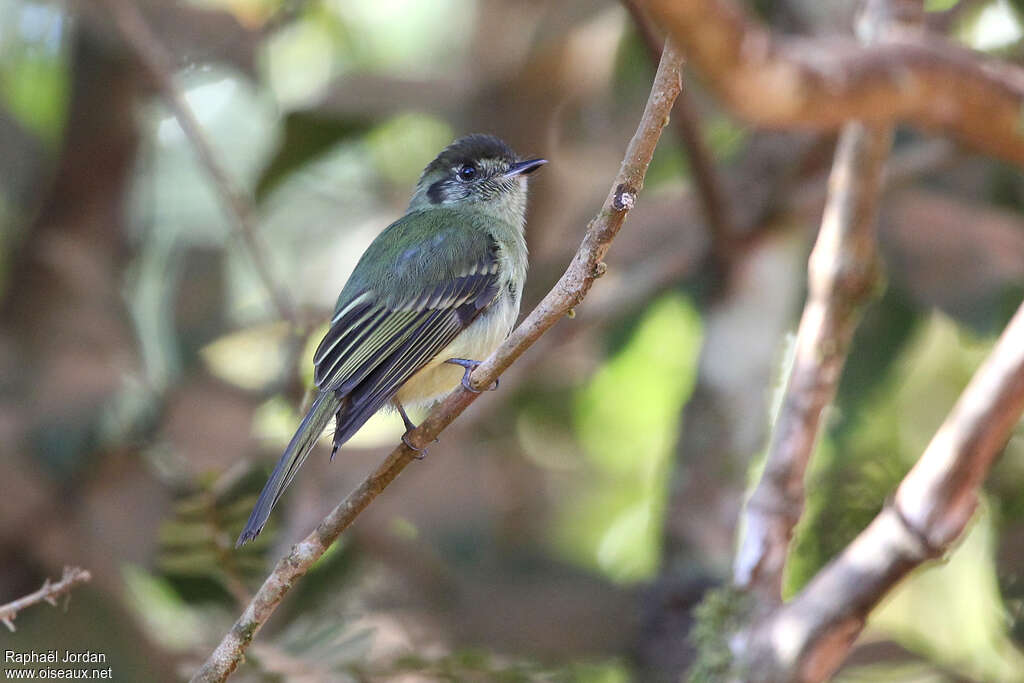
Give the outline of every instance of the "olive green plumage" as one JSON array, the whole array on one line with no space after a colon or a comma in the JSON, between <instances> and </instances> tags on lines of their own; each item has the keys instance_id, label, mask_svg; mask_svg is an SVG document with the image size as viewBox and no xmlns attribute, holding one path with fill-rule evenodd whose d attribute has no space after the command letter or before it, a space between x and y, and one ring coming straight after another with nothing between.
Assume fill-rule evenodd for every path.
<instances>
[{"instance_id":1,"label":"olive green plumage","mask_svg":"<svg viewBox=\"0 0 1024 683\"><path fill-rule=\"evenodd\" d=\"M517 317L527 266L527 252L523 233L526 205L526 175L546 162L540 158L522 162L498 137L471 134L450 144L423 171L406 214L383 231L366 250L339 296L331 326L314 355L314 382L319 392L268 481L238 541L239 546L258 535L279 498L331 420L335 419L334 452L385 404L405 405L429 403L446 395L458 385L465 370L445 362L451 359L484 359L508 335Z\"/></svg>"}]
</instances>

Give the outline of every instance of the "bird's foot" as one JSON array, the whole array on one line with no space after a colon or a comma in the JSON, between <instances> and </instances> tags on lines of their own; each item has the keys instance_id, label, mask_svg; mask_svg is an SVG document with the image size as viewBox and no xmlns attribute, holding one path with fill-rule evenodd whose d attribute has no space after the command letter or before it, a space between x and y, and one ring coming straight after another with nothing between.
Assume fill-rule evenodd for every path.
<instances>
[{"instance_id":1,"label":"bird's foot","mask_svg":"<svg viewBox=\"0 0 1024 683\"><path fill-rule=\"evenodd\" d=\"M401 439L404 445L415 452L414 459L417 460L423 460L428 454L428 449L425 447L418 447L412 444L408 438L408 433L402 435ZM437 439L434 440L436 443Z\"/></svg>"},{"instance_id":2,"label":"bird's foot","mask_svg":"<svg viewBox=\"0 0 1024 683\"><path fill-rule=\"evenodd\" d=\"M472 373L481 363L481 361L472 360L457 358L449 358L446 362L463 367L465 371L461 381L462 386L469 391L476 393L481 393L481 390L476 389L471 386L469 381ZM493 391L499 387L499 379L495 379L491 386L486 390Z\"/></svg>"},{"instance_id":3,"label":"bird's foot","mask_svg":"<svg viewBox=\"0 0 1024 683\"><path fill-rule=\"evenodd\" d=\"M402 435L401 440L407 447L416 452L415 460L423 460L428 453L427 448L425 447L420 448L413 445L408 438L408 433L416 429L417 427L408 416L402 405L397 398L393 398L393 404L398 411L403 420L404 425L406 429L406 433ZM437 438L434 438L433 443L439 442Z\"/></svg>"}]
</instances>

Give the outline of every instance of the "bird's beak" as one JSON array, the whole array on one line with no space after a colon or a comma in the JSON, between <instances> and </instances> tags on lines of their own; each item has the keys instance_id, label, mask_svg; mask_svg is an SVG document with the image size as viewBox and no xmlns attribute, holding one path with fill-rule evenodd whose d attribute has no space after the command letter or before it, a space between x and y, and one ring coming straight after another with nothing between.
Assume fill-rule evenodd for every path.
<instances>
[{"instance_id":1,"label":"bird's beak","mask_svg":"<svg viewBox=\"0 0 1024 683\"><path fill-rule=\"evenodd\" d=\"M543 165L547 163L547 159L537 159L522 161L512 164L508 170L504 175L506 177L512 177L529 174L536 170Z\"/></svg>"}]
</instances>

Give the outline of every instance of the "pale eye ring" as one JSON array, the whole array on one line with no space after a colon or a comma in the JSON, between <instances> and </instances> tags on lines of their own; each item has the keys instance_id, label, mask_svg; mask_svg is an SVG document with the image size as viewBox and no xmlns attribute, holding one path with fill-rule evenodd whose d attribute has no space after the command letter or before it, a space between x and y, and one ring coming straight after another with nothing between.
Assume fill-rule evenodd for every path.
<instances>
[{"instance_id":1,"label":"pale eye ring","mask_svg":"<svg viewBox=\"0 0 1024 683\"><path fill-rule=\"evenodd\" d=\"M470 163L465 163L458 168L457 173L457 177L462 181L467 182L471 180L476 176L477 170L474 164Z\"/></svg>"}]
</instances>

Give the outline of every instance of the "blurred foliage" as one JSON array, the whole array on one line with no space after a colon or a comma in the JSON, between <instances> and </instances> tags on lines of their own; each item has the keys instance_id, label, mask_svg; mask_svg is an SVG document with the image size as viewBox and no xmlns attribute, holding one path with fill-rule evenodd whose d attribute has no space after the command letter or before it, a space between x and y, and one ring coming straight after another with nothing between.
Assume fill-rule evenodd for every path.
<instances>
[{"instance_id":1,"label":"blurred foliage","mask_svg":"<svg viewBox=\"0 0 1024 683\"><path fill-rule=\"evenodd\" d=\"M219 495L212 484L199 491L176 502L171 517L164 521L159 531L160 552L157 558L157 567L168 577L183 579L210 579L221 585L226 592L237 597L246 595L245 586L255 583L264 573L265 567L263 556L269 535L261 537L241 548L234 549L235 530L242 527L256 501L256 495L233 496Z\"/></svg>"},{"instance_id":2,"label":"blurred foliage","mask_svg":"<svg viewBox=\"0 0 1024 683\"><path fill-rule=\"evenodd\" d=\"M459 682L532 683L625 683L630 680L628 670L619 662L595 663L575 663L566 667L551 668L535 662L510 662L486 652L469 650L455 653L442 658L433 659L411 656L398 659L388 671L373 673L388 678L397 678L404 674L428 676L430 680Z\"/></svg>"},{"instance_id":3,"label":"blurred foliage","mask_svg":"<svg viewBox=\"0 0 1024 683\"><path fill-rule=\"evenodd\" d=\"M200 616L182 597L173 587L169 581L151 573L140 567L125 564L121 569L128 603L149 632L150 637L157 639L167 647L173 650L185 650L199 645L202 641L203 633Z\"/></svg>"},{"instance_id":4,"label":"blurred foliage","mask_svg":"<svg viewBox=\"0 0 1024 683\"><path fill-rule=\"evenodd\" d=\"M994 340L973 338L937 312L916 328L910 340L876 385L866 387L868 398L853 397L849 411L841 400L829 420L829 432L820 444L810 470L807 507L796 534L792 555L787 568L787 594L793 593L842 548L877 514L888 496L925 447ZM1007 454L1008 461L1024 454ZM842 383L855 376L846 372Z\"/></svg>"},{"instance_id":5,"label":"blurred foliage","mask_svg":"<svg viewBox=\"0 0 1024 683\"><path fill-rule=\"evenodd\" d=\"M257 199L261 199L271 192L279 183L293 172L300 169L323 154L336 143L365 134L369 124L354 121L340 120L311 113L297 111L286 115L284 122L284 132L272 161L265 167L256 186L255 193Z\"/></svg>"},{"instance_id":6,"label":"blurred foliage","mask_svg":"<svg viewBox=\"0 0 1024 683\"><path fill-rule=\"evenodd\" d=\"M4 291L11 266L10 262L24 228L25 219L38 209L38 198L33 192L54 163L66 119L69 84L69 28L72 23L59 2L19 2L0 2L0 152L0 234L0 292Z\"/></svg>"},{"instance_id":7,"label":"blurred foliage","mask_svg":"<svg viewBox=\"0 0 1024 683\"><path fill-rule=\"evenodd\" d=\"M453 129L445 122L429 115L411 112L392 117L372 129L366 138L374 164L382 176L393 185L404 188L414 188L424 165L418 160L431 158L455 137Z\"/></svg>"},{"instance_id":8,"label":"blurred foliage","mask_svg":"<svg viewBox=\"0 0 1024 683\"><path fill-rule=\"evenodd\" d=\"M1000 53L1011 51L1020 41L1023 34L1018 0L990 0L989 2L975 3L969 6L958 23L956 34L964 43L978 50Z\"/></svg>"},{"instance_id":9,"label":"blurred foliage","mask_svg":"<svg viewBox=\"0 0 1024 683\"><path fill-rule=\"evenodd\" d=\"M286 348L289 332L287 323L280 322L267 325L255 325L221 337L201 349L201 357L212 373L224 380L244 389L254 391L267 388L285 369L287 359Z\"/></svg>"},{"instance_id":10,"label":"blurred foliage","mask_svg":"<svg viewBox=\"0 0 1024 683\"><path fill-rule=\"evenodd\" d=\"M995 562L996 534L989 506L982 505L966 535L943 563L921 568L900 584L871 616L869 627L872 633L879 632L895 639L906 647L975 679L1011 682L1024 680L1024 654L1015 647L1007 632L1007 616L999 590Z\"/></svg>"},{"instance_id":11,"label":"blurred foliage","mask_svg":"<svg viewBox=\"0 0 1024 683\"><path fill-rule=\"evenodd\" d=\"M578 393L574 405L574 423L578 440L592 468L591 480L563 503L553 530L556 545L566 556L598 569L616 581L637 581L650 577L658 565L660 531L666 492L665 487L670 458L678 433L678 415L692 388L700 339L700 318L688 300L679 295L670 295L653 303L644 313L625 343Z\"/></svg>"},{"instance_id":12,"label":"blurred foliage","mask_svg":"<svg viewBox=\"0 0 1024 683\"><path fill-rule=\"evenodd\" d=\"M58 2L11 2L0 5L0 103L23 126L49 145L54 146L60 137L67 108L68 80L67 28L69 21Z\"/></svg>"},{"instance_id":13,"label":"blurred foliage","mask_svg":"<svg viewBox=\"0 0 1024 683\"><path fill-rule=\"evenodd\" d=\"M799 525L787 569L786 594L793 594L858 534L876 514L924 448L994 340L990 337L978 339L937 312L916 326L906 340L905 325L886 326L901 348L895 361L879 368L879 381L867 384L856 373L863 365L854 363L845 371L837 412L830 419L830 429L818 448L809 475L807 508ZM920 569L901 584L872 617L871 626L908 647L957 670L984 680L1019 680L1024 660L1008 639L1005 612L997 580L992 514L985 512L976 519L969 534L944 563ZM1024 479L1019 471L1010 478L1009 469L1018 469L1024 460L1024 448L1012 441L1002 459L1004 476L994 478L1007 503L1015 508L1024 503ZM868 320L861 332L870 337L872 325ZM854 384L865 393L849 390L848 384Z\"/></svg>"}]
</instances>

